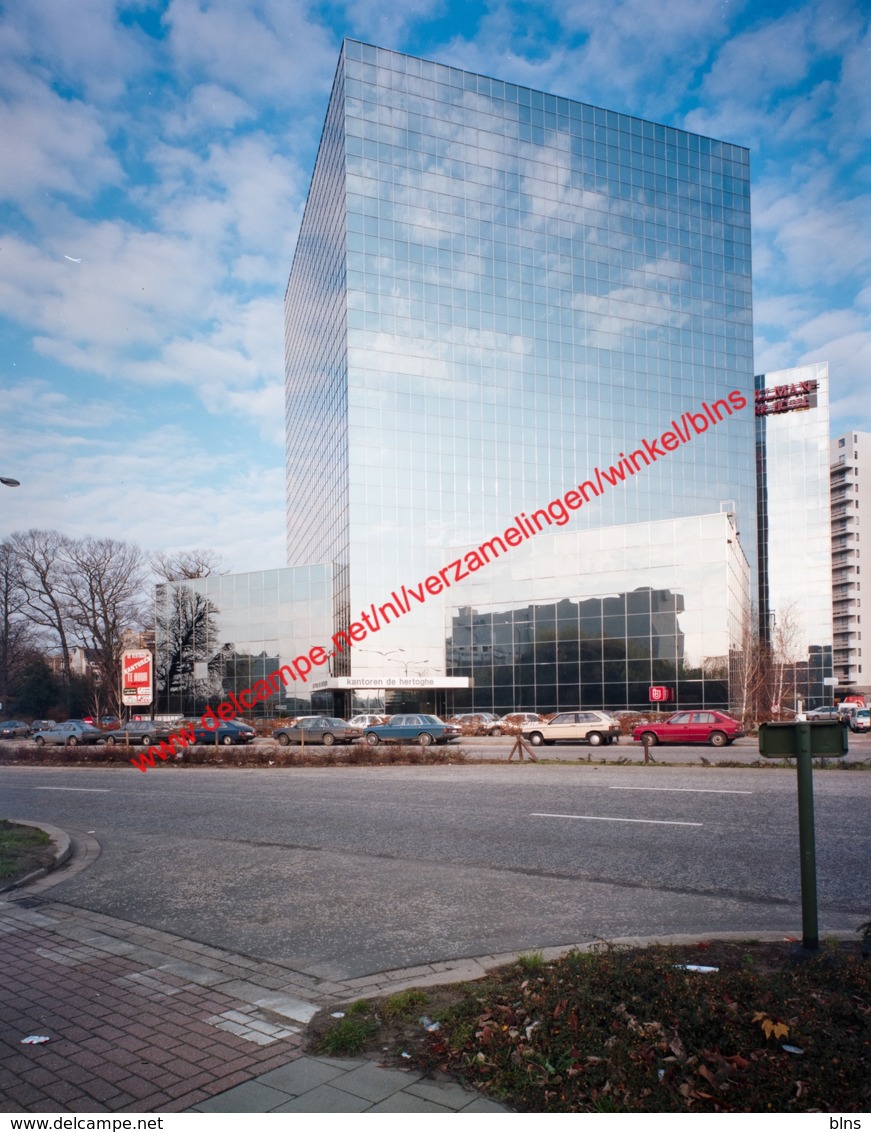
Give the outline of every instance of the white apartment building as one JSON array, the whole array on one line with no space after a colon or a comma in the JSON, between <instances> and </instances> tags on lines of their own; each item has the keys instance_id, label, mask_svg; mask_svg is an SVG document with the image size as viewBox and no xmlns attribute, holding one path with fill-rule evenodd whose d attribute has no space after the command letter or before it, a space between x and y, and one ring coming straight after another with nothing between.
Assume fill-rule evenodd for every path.
<instances>
[{"instance_id":1,"label":"white apartment building","mask_svg":"<svg viewBox=\"0 0 871 1132\"><path fill-rule=\"evenodd\" d=\"M834 672L839 681L837 695L850 691L871 693L871 655L862 656L862 609L861 572L863 539L866 565L866 582L871 580L868 570L871 565L871 433L851 431L831 442L830 484L831 488L834 652Z\"/></svg>"}]
</instances>

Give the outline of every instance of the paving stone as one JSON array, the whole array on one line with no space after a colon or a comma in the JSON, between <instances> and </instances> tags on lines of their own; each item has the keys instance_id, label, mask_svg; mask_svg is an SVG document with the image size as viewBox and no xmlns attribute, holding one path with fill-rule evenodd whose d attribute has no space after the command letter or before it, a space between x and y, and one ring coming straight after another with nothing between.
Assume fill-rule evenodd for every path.
<instances>
[{"instance_id":1,"label":"paving stone","mask_svg":"<svg viewBox=\"0 0 871 1132\"><path fill-rule=\"evenodd\" d=\"M383 1100L392 1093L397 1091L420 1079L421 1074L416 1072L407 1073L397 1069L386 1069L369 1062L333 1081L336 1087L364 1098L374 1103Z\"/></svg>"},{"instance_id":2,"label":"paving stone","mask_svg":"<svg viewBox=\"0 0 871 1132\"><path fill-rule=\"evenodd\" d=\"M456 1110L402 1091L391 1095L373 1106L366 1112L379 1113L451 1113Z\"/></svg>"},{"instance_id":3,"label":"paving stone","mask_svg":"<svg viewBox=\"0 0 871 1132\"><path fill-rule=\"evenodd\" d=\"M325 1113L356 1113L368 1110L371 1106L367 1099L333 1087L329 1084L325 1084L279 1106L271 1111L279 1113L296 1112Z\"/></svg>"},{"instance_id":4,"label":"paving stone","mask_svg":"<svg viewBox=\"0 0 871 1132\"><path fill-rule=\"evenodd\" d=\"M478 1097L467 1106L460 1111L464 1113L501 1113L510 1112L511 1110L495 1102L483 1097Z\"/></svg>"},{"instance_id":5,"label":"paving stone","mask_svg":"<svg viewBox=\"0 0 871 1132\"><path fill-rule=\"evenodd\" d=\"M199 1112L223 1112L240 1113L245 1112L260 1113L272 1111L275 1107L284 1103L287 1099L286 1094L254 1081L249 1081L200 1103L196 1107Z\"/></svg>"},{"instance_id":6,"label":"paving stone","mask_svg":"<svg viewBox=\"0 0 871 1132\"><path fill-rule=\"evenodd\" d=\"M259 1076L257 1081L283 1091L293 1096L297 1096L328 1082L350 1069L358 1067L359 1062L329 1064L310 1057L301 1057L295 1061Z\"/></svg>"},{"instance_id":7,"label":"paving stone","mask_svg":"<svg viewBox=\"0 0 871 1132\"><path fill-rule=\"evenodd\" d=\"M438 1104L447 1108L457 1111L466 1107L479 1095L453 1081L422 1079L405 1087L404 1092Z\"/></svg>"}]
</instances>

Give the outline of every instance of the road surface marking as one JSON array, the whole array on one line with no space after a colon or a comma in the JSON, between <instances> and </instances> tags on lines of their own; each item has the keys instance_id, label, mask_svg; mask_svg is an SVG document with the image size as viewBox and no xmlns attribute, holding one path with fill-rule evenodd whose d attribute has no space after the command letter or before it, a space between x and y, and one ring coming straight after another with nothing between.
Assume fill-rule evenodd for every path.
<instances>
[{"instance_id":1,"label":"road surface marking","mask_svg":"<svg viewBox=\"0 0 871 1132\"><path fill-rule=\"evenodd\" d=\"M584 820L614 822L622 822L646 824L660 824L684 826L696 826L701 827L703 823L697 822L671 821L648 819L636 819L617 817L605 817L582 815L539 813L533 813L529 816L549 818L563 818L575 820Z\"/></svg>"},{"instance_id":2,"label":"road surface marking","mask_svg":"<svg viewBox=\"0 0 871 1132\"><path fill-rule=\"evenodd\" d=\"M609 789L616 790L626 790L656 792L693 792L706 793L729 794L744 794L749 795L754 792L747 790L714 789L696 788L663 788L641 787L617 786L610 786Z\"/></svg>"},{"instance_id":3,"label":"road surface marking","mask_svg":"<svg viewBox=\"0 0 871 1132\"><path fill-rule=\"evenodd\" d=\"M52 786L44 786L42 787L35 787L36 790L57 791L91 792L110 792L109 788L84 788Z\"/></svg>"}]
</instances>

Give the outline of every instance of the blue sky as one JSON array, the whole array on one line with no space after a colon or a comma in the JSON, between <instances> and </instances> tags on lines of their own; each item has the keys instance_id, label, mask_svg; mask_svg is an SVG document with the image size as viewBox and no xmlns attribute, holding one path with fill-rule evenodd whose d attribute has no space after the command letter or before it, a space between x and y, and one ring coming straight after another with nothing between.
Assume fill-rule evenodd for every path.
<instances>
[{"instance_id":1,"label":"blue sky","mask_svg":"<svg viewBox=\"0 0 871 1132\"><path fill-rule=\"evenodd\" d=\"M236 571L284 564L282 300L341 40L348 36L745 145L751 149L756 369L758 373L815 361L830 362L833 432L871 428L871 284L871 216L868 159L871 124L871 36L868 5L852 0L792 4L687 0L552 0L548 3L364 0L309 5L289 0L15 0L0 7L0 474L20 479L22 488L0 488L0 534L32 526L134 540L150 550L215 547Z\"/></svg>"}]
</instances>

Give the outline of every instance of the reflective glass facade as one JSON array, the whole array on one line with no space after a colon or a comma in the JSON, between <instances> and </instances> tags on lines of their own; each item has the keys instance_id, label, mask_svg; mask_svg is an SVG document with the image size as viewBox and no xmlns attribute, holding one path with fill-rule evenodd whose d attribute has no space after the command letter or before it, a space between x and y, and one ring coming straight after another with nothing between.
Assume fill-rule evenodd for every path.
<instances>
[{"instance_id":1,"label":"reflective glass facade","mask_svg":"<svg viewBox=\"0 0 871 1132\"><path fill-rule=\"evenodd\" d=\"M759 561L759 608L761 632L770 644L775 665L786 665L787 676L780 682L788 708L796 691L801 693L807 708L832 703L832 689L822 682L833 675L832 573L828 364L818 363L756 376L756 403Z\"/></svg>"},{"instance_id":2,"label":"reflective glass facade","mask_svg":"<svg viewBox=\"0 0 871 1132\"><path fill-rule=\"evenodd\" d=\"M649 710L651 686L665 686L674 694L673 707L730 707L729 663L741 641L741 626L749 606L750 569L737 539L733 515L723 514L546 535L489 567L487 575L475 575L463 592L464 605L450 610L448 661L451 673L474 678L473 691L449 694L449 704L457 711L469 708L550 712L578 707Z\"/></svg>"},{"instance_id":3,"label":"reflective glass facade","mask_svg":"<svg viewBox=\"0 0 871 1132\"><path fill-rule=\"evenodd\" d=\"M333 562L335 626L340 629L401 582L416 582L523 511L537 508L688 412L738 389L752 403L749 155L744 148L352 41L345 41L286 295L288 563ZM746 555L755 566L753 426L750 408L702 435L572 516L573 530L625 527L728 510L736 514ZM336 660L338 673L447 675L453 616L435 600ZM546 600L573 600L582 591L566 577L566 591ZM647 583L628 580L626 594Z\"/></svg>"},{"instance_id":4,"label":"reflective glass facade","mask_svg":"<svg viewBox=\"0 0 871 1132\"><path fill-rule=\"evenodd\" d=\"M162 584L157 587L156 622L156 714L195 715L244 690L330 636L332 619L332 580L329 566L316 565L210 577ZM273 716L310 710L310 693L298 684L289 683L278 694L259 704L249 715Z\"/></svg>"}]
</instances>

